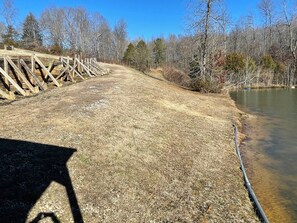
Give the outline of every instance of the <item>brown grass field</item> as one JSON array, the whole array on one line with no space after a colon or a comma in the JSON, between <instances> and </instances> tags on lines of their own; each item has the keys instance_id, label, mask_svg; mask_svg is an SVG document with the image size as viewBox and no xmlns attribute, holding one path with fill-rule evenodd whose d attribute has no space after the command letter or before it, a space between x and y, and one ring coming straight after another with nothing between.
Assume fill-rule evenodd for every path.
<instances>
[{"instance_id":1,"label":"brown grass field","mask_svg":"<svg viewBox=\"0 0 297 223\"><path fill-rule=\"evenodd\" d=\"M88 222L249 222L259 222L245 189L242 175L234 148L232 120L238 118L239 113L231 99L222 95L206 95L182 89L167 82L154 79L124 66L102 64L113 71L109 75L91 79L72 85L54 89L35 96L0 105L1 147L0 182L0 218L13 222L32 221L44 217L45 222L54 219L63 222L83 221Z\"/></svg>"}]
</instances>

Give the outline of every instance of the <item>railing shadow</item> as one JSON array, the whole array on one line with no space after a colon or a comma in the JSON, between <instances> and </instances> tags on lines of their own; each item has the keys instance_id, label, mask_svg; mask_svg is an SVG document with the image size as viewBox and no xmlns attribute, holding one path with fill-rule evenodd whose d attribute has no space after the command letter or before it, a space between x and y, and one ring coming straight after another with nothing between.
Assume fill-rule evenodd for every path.
<instances>
[{"instance_id":1,"label":"railing shadow","mask_svg":"<svg viewBox=\"0 0 297 223\"><path fill-rule=\"evenodd\" d=\"M74 221L75 222L83 222L83 219L72 183L66 163L76 150L74 149L60 147L23 141L4 139L0 139L0 222L26 222L27 217L30 210L36 203L50 184L50 183L54 181L64 186L66 190ZM60 222L54 213L39 213L32 222L38 222L43 218L51 218L53 222Z\"/></svg>"}]
</instances>

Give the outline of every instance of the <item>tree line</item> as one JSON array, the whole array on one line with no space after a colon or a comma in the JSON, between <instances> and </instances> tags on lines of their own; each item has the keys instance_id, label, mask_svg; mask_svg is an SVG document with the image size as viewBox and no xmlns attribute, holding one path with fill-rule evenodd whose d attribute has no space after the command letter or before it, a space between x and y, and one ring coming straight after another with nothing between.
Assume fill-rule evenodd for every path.
<instances>
[{"instance_id":1,"label":"tree line","mask_svg":"<svg viewBox=\"0 0 297 223\"><path fill-rule=\"evenodd\" d=\"M183 35L170 35L166 38L160 37L147 41L140 39L129 41L127 35L127 25L124 20L120 20L111 28L108 22L100 13L91 13L83 8L61 8L53 7L44 10L38 19L30 12L18 30L13 23L16 11L13 7L12 0L3 0L2 14L4 19L0 24L1 43L36 50L59 54L72 54L80 52L87 56L95 57L102 61L123 62L142 71L152 68L162 67L165 76L187 87L202 91L218 91L224 86L250 86L295 85L297 78L297 11L290 1L282 0L259 0L257 9L261 17L259 22L256 17L250 14L240 19L237 23L232 22L227 8L222 0L189 0L189 11L188 32Z\"/></svg>"},{"instance_id":2,"label":"tree line","mask_svg":"<svg viewBox=\"0 0 297 223\"><path fill-rule=\"evenodd\" d=\"M4 44L22 48L58 54L69 54L82 53L88 57L96 57L106 61L113 61L118 62L122 60L125 49L127 45L127 26L125 20L119 20L112 28L106 19L98 12L92 13L83 8L77 7L78 8L66 7L60 8L56 7L46 8L41 14L38 20L34 14L29 13L21 24L15 25L16 15L16 11L12 0L3 0L1 10L4 20L0 24L0 41L3 48Z\"/></svg>"},{"instance_id":3,"label":"tree line","mask_svg":"<svg viewBox=\"0 0 297 223\"><path fill-rule=\"evenodd\" d=\"M189 23L190 33L178 36L172 35L167 38L159 38L147 42L146 50L141 50L138 45L140 42L131 43L127 49L125 54L124 61L128 64L140 69L145 69L144 65L156 67L161 65L167 67L171 67L175 68L173 74L176 76L176 69L180 70L180 75L175 78L180 80L185 80L181 76L185 75L190 78L185 84L196 89L204 91L219 91L221 87L240 86L270 86L274 85L283 86L287 86L296 85L297 75L297 13L296 6L297 2L282 0L259 0L257 9L260 15L260 19L251 14L241 18L238 22L232 23L226 7L222 1L218 0L201 0L197 1L192 1ZM147 58L143 59L137 55L143 51ZM142 63L140 67L137 60L146 60L146 63ZM171 72L173 69L164 69Z\"/></svg>"}]
</instances>

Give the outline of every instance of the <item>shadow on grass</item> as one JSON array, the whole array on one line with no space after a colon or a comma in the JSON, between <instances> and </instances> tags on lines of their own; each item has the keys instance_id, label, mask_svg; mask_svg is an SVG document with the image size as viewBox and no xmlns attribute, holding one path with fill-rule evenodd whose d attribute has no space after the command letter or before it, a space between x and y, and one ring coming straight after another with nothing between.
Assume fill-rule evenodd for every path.
<instances>
[{"instance_id":1,"label":"shadow on grass","mask_svg":"<svg viewBox=\"0 0 297 223\"><path fill-rule=\"evenodd\" d=\"M50 183L54 181L64 186L67 192L68 199L71 209L74 222L83 222L82 216L73 187L66 163L76 150L74 149L66 148L23 141L4 139L0 139L0 222L26 222L27 217L30 210L36 203L50 184ZM55 213L49 212L47 213L39 213L32 222L38 222L45 218L51 218L51 222L60 222Z\"/></svg>"}]
</instances>

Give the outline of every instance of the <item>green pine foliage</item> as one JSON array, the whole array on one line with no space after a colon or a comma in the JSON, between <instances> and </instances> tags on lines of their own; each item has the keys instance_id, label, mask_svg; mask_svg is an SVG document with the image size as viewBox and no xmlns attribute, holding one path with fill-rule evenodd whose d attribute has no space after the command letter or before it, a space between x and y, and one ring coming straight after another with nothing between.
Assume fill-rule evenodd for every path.
<instances>
[{"instance_id":1,"label":"green pine foliage","mask_svg":"<svg viewBox=\"0 0 297 223\"><path fill-rule=\"evenodd\" d=\"M10 46L16 46L14 47L18 46L17 40L18 38L18 32L12 27L14 26L8 25L6 29L6 31L2 36L3 45L4 44Z\"/></svg>"},{"instance_id":2,"label":"green pine foliage","mask_svg":"<svg viewBox=\"0 0 297 223\"><path fill-rule=\"evenodd\" d=\"M143 40L140 40L135 47L131 42L128 46L124 54L123 61L124 62L128 65L134 67L139 70L141 71L145 71L149 66L149 56L150 56L148 48L146 44Z\"/></svg>"},{"instance_id":3,"label":"green pine foliage","mask_svg":"<svg viewBox=\"0 0 297 223\"><path fill-rule=\"evenodd\" d=\"M275 62L276 66L274 70L274 82L277 84L283 84L284 77L285 75L286 67L284 63L277 61Z\"/></svg>"},{"instance_id":4,"label":"green pine foliage","mask_svg":"<svg viewBox=\"0 0 297 223\"><path fill-rule=\"evenodd\" d=\"M231 53L226 56L225 69L229 71L231 71L237 73L243 70L244 70L245 66L245 59L244 55L243 55L239 53Z\"/></svg>"},{"instance_id":5,"label":"green pine foliage","mask_svg":"<svg viewBox=\"0 0 297 223\"><path fill-rule=\"evenodd\" d=\"M41 32L38 21L36 20L35 16L31 13L29 13L26 18L23 24L23 30L22 37L23 45L28 48L32 48L40 46L42 46L42 37Z\"/></svg>"},{"instance_id":6,"label":"green pine foliage","mask_svg":"<svg viewBox=\"0 0 297 223\"><path fill-rule=\"evenodd\" d=\"M148 48L146 44L143 40L140 40L136 46L135 49L135 64L137 69L141 71L145 71L149 66L149 53Z\"/></svg>"},{"instance_id":7,"label":"green pine foliage","mask_svg":"<svg viewBox=\"0 0 297 223\"><path fill-rule=\"evenodd\" d=\"M154 63L156 67L161 66L165 63L166 57L166 45L165 41L161 38L157 38L153 43L154 44L153 49Z\"/></svg>"},{"instance_id":8,"label":"green pine foliage","mask_svg":"<svg viewBox=\"0 0 297 223\"><path fill-rule=\"evenodd\" d=\"M125 63L130 66L134 66L135 64L135 46L131 43L130 43L127 48L124 54L123 61Z\"/></svg>"},{"instance_id":9,"label":"green pine foliage","mask_svg":"<svg viewBox=\"0 0 297 223\"><path fill-rule=\"evenodd\" d=\"M261 62L260 63L263 68L266 69L274 70L276 68L276 64L273 59L271 55L267 54L268 55L263 55L261 59Z\"/></svg>"}]
</instances>

